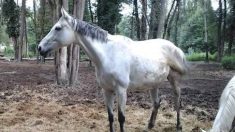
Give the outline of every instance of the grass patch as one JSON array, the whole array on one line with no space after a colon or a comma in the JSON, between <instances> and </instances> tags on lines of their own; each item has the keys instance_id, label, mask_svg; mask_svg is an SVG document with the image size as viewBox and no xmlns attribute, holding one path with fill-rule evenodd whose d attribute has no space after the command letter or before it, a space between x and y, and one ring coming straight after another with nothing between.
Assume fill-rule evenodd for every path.
<instances>
[{"instance_id":1,"label":"grass patch","mask_svg":"<svg viewBox=\"0 0 235 132\"><path fill-rule=\"evenodd\" d=\"M230 56L224 56L222 59L221 63L223 67L223 68L233 70L235 70L235 54L234 54Z\"/></svg>"},{"instance_id":2,"label":"grass patch","mask_svg":"<svg viewBox=\"0 0 235 132\"><path fill-rule=\"evenodd\" d=\"M187 55L186 57L188 61L205 61L206 55L206 53L192 53L191 55ZM208 59L209 57L209 61L215 61L216 59L216 53L214 54L210 54L209 52Z\"/></svg>"}]
</instances>

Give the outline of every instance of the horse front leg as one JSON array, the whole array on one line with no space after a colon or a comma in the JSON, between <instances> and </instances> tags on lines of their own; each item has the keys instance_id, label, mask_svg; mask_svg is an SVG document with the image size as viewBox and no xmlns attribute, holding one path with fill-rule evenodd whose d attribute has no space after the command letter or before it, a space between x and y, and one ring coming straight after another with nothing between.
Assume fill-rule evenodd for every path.
<instances>
[{"instance_id":1,"label":"horse front leg","mask_svg":"<svg viewBox=\"0 0 235 132\"><path fill-rule=\"evenodd\" d=\"M114 92L106 90L103 90L104 95L104 99L108 114L109 124L110 128L110 132L114 132L115 131L114 128L114 123L113 125L114 119L113 111L114 97L115 97Z\"/></svg>"},{"instance_id":2,"label":"horse front leg","mask_svg":"<svg viewBox=\"0 0 235 132\"><path fill-rule=\"evenodd\" d=\"M126 105L127 97L126 89L121 87L120 86L117 90L118 100L118 119L120 126L120 131L123 132L125 131L124 127L125 119L125 109Z\"/></svg>"},{"instance_id":3,"label":"horse front leg","mask_svg":"<svg viewBox=\"0 0 235 132\"><path fill-rule=\"evenodd\" d=\"M158 94L159 94L159 89L157 88L152 89L150 90L150 94L153 105L152 111L149 121L148 125L148 129L152 129L154 127L158 111L159 107L160 107L160 103L161 101Z\"/></svg>"}]
</instances>

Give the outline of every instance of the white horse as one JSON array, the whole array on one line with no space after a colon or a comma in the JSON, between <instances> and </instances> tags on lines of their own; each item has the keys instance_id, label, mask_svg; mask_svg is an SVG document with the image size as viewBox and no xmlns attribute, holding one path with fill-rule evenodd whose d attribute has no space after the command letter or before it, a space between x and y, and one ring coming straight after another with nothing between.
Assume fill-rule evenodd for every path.
<instances>
[{"instance_id":1,"label":"white horse","mask_svg":"<svg viewBox=\"0 0 235 132\"><path fill-rule=\"evenodd\" d=\"M215 119L211 130L208 131L212 132L233 132L235 131L235 127L234 125L233 127L232 124L235 117L235 75L229 82L223 91L220 99L220 103L218 112ZM207 132L203 130L201 130L204 132Z\"/></svg>"},{"instance_id":2,"label":"white horse","mask_svg":"<svg viewBox=\"0 0 235 132\"><path fill-rule=\"evenodd\" d=\"M183 74L185 74L187 70L186 60L183 52L169 41L161 39L157 39L142 41L134 41L127 37L116 35L112 35L100 28L89 24L85 22L72 17L62 8L61 10L62 16L57 23L53 26L51 30L41 41L38 47L38 49L41 55L46 56L49 51L59 48L63 46L67 46L72 43L79 43L95 64L96 72L98 83L103 89L106 107L107 107L108 115L110 126L110 131L114 132L113 120L114 122L113 113L114 94L118 95L118 118L120 126L120 130L123 132L124 130L125 115L124 114L127 97L127 89L149 89L153 103L153 110L148 125L149 130L154 126L158 109L160 105L160 99L158 96L158 84L166 79L168 79L171 85L173 86L176 97L177 123L177 130L181 131L180 118L180 92L179 81Z\"/></svg>"}]
</instances>

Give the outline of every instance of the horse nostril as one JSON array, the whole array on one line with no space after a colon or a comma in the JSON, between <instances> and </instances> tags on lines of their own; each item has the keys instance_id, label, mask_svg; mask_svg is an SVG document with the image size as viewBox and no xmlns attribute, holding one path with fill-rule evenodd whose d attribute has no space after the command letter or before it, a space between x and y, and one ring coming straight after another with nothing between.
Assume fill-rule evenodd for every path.
<instances>
[{"instance_id":1,"label":"horse nostril","mask_svg":"<svg viewBox=\"0 0 235 132\"><path fill-rule=\"evenodd\" d=\"M41 51L41 47L39 45L38 49L39 53Z\"/></svg>"}]
</instances>

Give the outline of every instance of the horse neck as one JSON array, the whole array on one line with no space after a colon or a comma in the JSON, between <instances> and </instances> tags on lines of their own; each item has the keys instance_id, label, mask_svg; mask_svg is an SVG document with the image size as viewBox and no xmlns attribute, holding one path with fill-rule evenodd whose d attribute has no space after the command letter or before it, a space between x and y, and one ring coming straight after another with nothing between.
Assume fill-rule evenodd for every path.
<instances>
[{"instance_id":1,"label":"horse neck","mask_svg":"<svg viewBox=\"0 0 235 132\"><path fill-rule=\"evenodd\" d=\"M87 36L82 36L84 35L77 34L78 42L82 47L85 51L86 53L89 57L94 63L98 67L103 65L103 62L105 58L104 45L105 44L101 44L103 43L95 39L93 39Z\"/></svg>"},{"instance_id":2,"label":"horse neck","mask_svg":"<svg viewBox=\"0 0 235 132\"><path fill-rule=\"evenodd\" d=\"M214 122L212 128L213 132L224 130L222 131L229 131L231 128L233 121L235 117L235 110L234 112L235 106L235 75L229 82L225 88L221 96L220 101L220 106Z\"/></svg>"}]
</instances>

